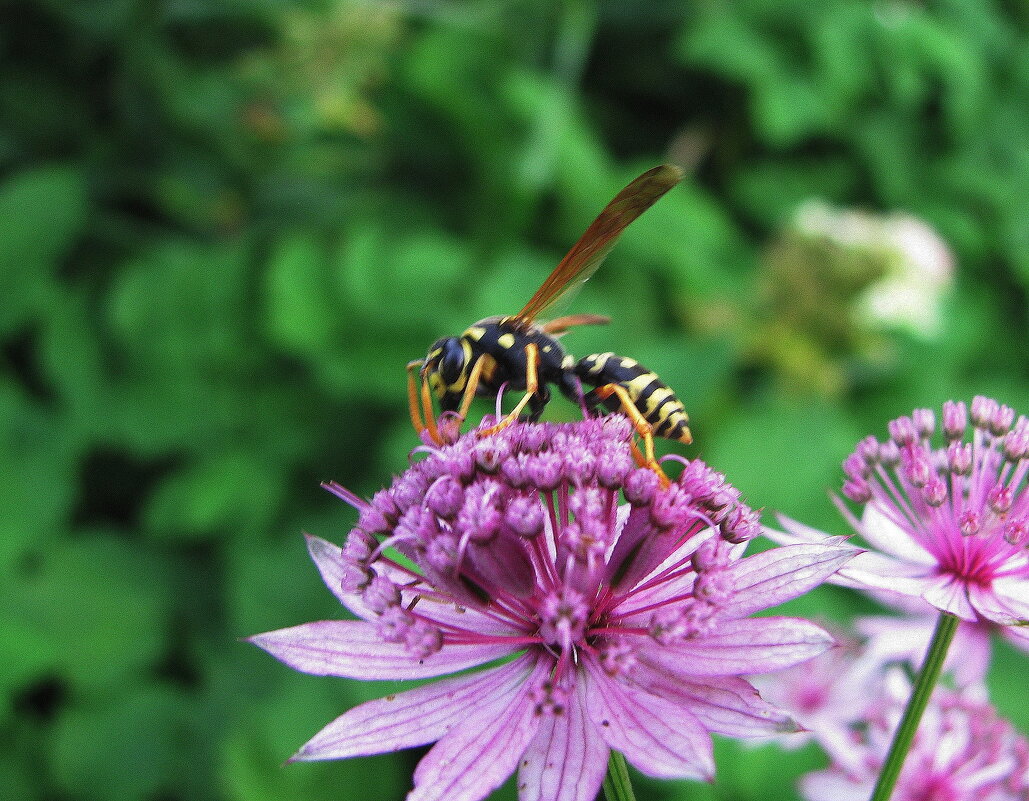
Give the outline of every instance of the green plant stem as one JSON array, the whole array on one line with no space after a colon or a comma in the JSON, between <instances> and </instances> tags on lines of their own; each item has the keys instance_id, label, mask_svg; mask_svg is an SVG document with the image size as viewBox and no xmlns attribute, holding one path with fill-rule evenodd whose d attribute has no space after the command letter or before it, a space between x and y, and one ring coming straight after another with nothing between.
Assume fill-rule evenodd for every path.
<instances>
[{"instance_id":1,"label":"green plant stem","mask_svg":"<svg viewBox=\"0 0 1029 801\"><path fill-rule=\"evenodd\" d=\"M611 751L609 761L608 770L603 783L604 794L607 801L635 801L635 796L633 792L625 758L622 754L616 751Z\"/></svg>"},{"instance_id":2,"label":"green plant stem","mask_svg":"<svg viewBox=\"0 0 1029 801\"><path fill-rule=\"evenodd\" d=\"M958 618L946 612L941 612L924 661L908 703L894 737L870 801L888 801L892 793L924 711L937 682L945 659L959 622Z\"/></svg>"}]
</instances>

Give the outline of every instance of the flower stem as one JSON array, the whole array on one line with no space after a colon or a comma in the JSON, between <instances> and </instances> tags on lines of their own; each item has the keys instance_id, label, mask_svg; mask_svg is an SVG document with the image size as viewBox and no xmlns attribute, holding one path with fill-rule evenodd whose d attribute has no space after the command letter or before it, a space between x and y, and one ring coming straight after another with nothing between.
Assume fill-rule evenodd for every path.
<instances>
[{"instance_id":1,"label":"flower stem","mask_svg":"<svg viewBox=\"0 0 1029 801\"><path fill-rule=\"evenodd\" d=\"M603 789L607 801L635 801L635 796L633 792L625 758L621 753L611 750L608 769L603 782Z\"/></svg>"},{"instance_id":2,"label":"flower stem","mask_svg":"<svg viewBox=\"0 0 1029 801\"><path fill-rule=\"evenodd\" d=\"M945 659L959 622L958 618L946 612L941 612L924 661L908 703L894 737L870 801L888 801L892 793L917 730L920 720L938 680Z\"/></svg>"}]
</instances>

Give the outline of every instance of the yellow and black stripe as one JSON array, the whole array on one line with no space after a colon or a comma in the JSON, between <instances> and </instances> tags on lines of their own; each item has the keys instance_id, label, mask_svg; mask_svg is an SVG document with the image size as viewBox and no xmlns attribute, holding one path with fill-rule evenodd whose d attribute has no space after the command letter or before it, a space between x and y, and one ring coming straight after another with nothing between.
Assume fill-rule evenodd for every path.
<instances>
[{"instance_id":1,"label":"yellow and black stripe","mask_svg":"<svg viewBox=\"0 0 1029 801\"><path fill-rule=\"evenodd\" d=\"M654 435L688 444L692 442L692 436L688 426L688 416L683 405L672 390L654 373L633 359L619 356L611 352L585 356L577 362L573 371L585 385L597 388L612 384L622 387L644 419L652 426ZM594 391L586 394L585 398L588 405L594 406L602 404L611 411L618 411L621 401L615 395L599 400Z\"/></svg>"}]
</instances>

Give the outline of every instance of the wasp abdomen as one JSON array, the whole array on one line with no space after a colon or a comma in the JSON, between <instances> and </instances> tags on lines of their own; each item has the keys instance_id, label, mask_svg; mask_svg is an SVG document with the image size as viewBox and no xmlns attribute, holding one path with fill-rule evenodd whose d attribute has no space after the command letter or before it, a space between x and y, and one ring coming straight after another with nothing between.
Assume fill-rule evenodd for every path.
<instances>
[{"instance_id":1,"label":"wasp abdomen","mask_svg":"<svg viewBox=\"0 0 1029 801\"><path fill-rule=\"evenodd\" d=\"M613 384L623 388L639 412L653 428L653 435L689 444L693 439L688 427L688 416L683 405L672 390L654 373L633 359L607 352L585 356L576 363L574 372L584 384L595 388ZM600 400L593 391L585 395L586 404L593 407L600 403L612 411L617 411L622 403L616 395Z\"/></svg>"}]
</instances>

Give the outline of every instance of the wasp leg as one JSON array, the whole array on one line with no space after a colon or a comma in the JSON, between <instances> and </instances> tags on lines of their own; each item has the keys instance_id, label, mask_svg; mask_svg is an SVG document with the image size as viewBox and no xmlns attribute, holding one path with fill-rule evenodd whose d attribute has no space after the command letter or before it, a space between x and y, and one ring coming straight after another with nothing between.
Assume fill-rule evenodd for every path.
<instances>
[{"instance_id":1,"label":"wasp leg","mask_svg":"<svg viewBox=\"0 0 1029 801\"><path fill-rule=\"evenodd\" d=\"M438 445L443 445L443 439L439 432L437 425L428 378L423 375L421 383L421 399L424 410L426 427L432 440Z\"/></svg>"},{"instance_id":2,"label":"wasp leg","mask_svg":"<svg viewBox=\"0 0 1029 801\"><path fill-rule=\"evenodd\" d=\"M426 427L423 420L418 391L414 374L415 369L423 367L424 362L420 360L415 360L407 364L406 368L408 380L407 379L410 420L419 437Z\"/></svg>"},{"instance_id":3,"label":"wasp leg","mask_svg":"<svg viewBox=\"0 0 1029 801\"><path fill-rule=\"evenodd\" d=\"M571 369L563 369L559 377L557 384L562 394L571 401L578 405L582 412L584 418L590 416L590 410L587 403L582 382L578 375Z\"/></svg>"},{"instance_id":4,"label":"wasp leg","mask_svg":"<svg viewBox=\"0 0 1029 801\"><path fill-rule=\"evenodd\" d=\"M480 357L474 363L467 379L462 399L458 411L458 420L463 422L466 418L469 409L476 392L485 363L484 359Z\"/></svg>"},{"instance_id":5,"label":"wasp leg","mask_svg":"<svg viewBox=\"0 0 1029 801\"><path fill-rule=\"evenodd\" d=\"M653 428L641 413L624 388L618 384L610 383L595 389L591 394L599 400L604 400L614 395L619 399L624 413L628 416L644 445L644 453L640 454L638 447L633 442L633 453L640 465L649 467L657 474L661 482L662 487L666 488L670 485L670 481L655 458Z\"/></svg>"},{"instance_id":6,"label":"wasp leg","mask_svg":"<svg viewBox=\"0 0 1029 801\"><path fill-rule=\"evenodd\" d=\"M645 457L634 440L630 440L630 444L631 452L635 461L638 466L643 467L647 467L647 461Z\"/></svg>"},{"instance_id":7,"label":"wasp leg","mask_svg":"<svg viewBox=\"0 0 1029 801\"><path fill-rule=\"evenodd\" d=\"M539 349L535 343L531 342L525 346L526 364L526 392L512 411L495 425L478 433L481 438L501 431L516 420L524 408L537 393L539 388L538 372L539 358Z\"/></svg>"},{"instance_id":8,"label":"wasp leg","mask_svg":"<svg viewBox=\"0 0 1029 801\"><path fill-rule=\"evenodd\" d=\"M432 440L437 444L442 444L442 439L438 430L427 379L422 376L421 383L421 393L419 394L414 373L415 369L422 367L424 363L419 360L408 362L406 367L408 378L408 389L409 411L412 424L419 436L427 429Z\"/></svg>"},{"instance_id":9,"label":"wasp leg","mask_svg":"<svg viewBox=\"0 0 1029 801\"><path fill-rule=\"evenodd\" d=\"M537 393L531 396L529 402L529 411L528 420L534 423L538 421L551 397L549 389L545 384L538 388Z\"/></svg>"}]
</instances>

